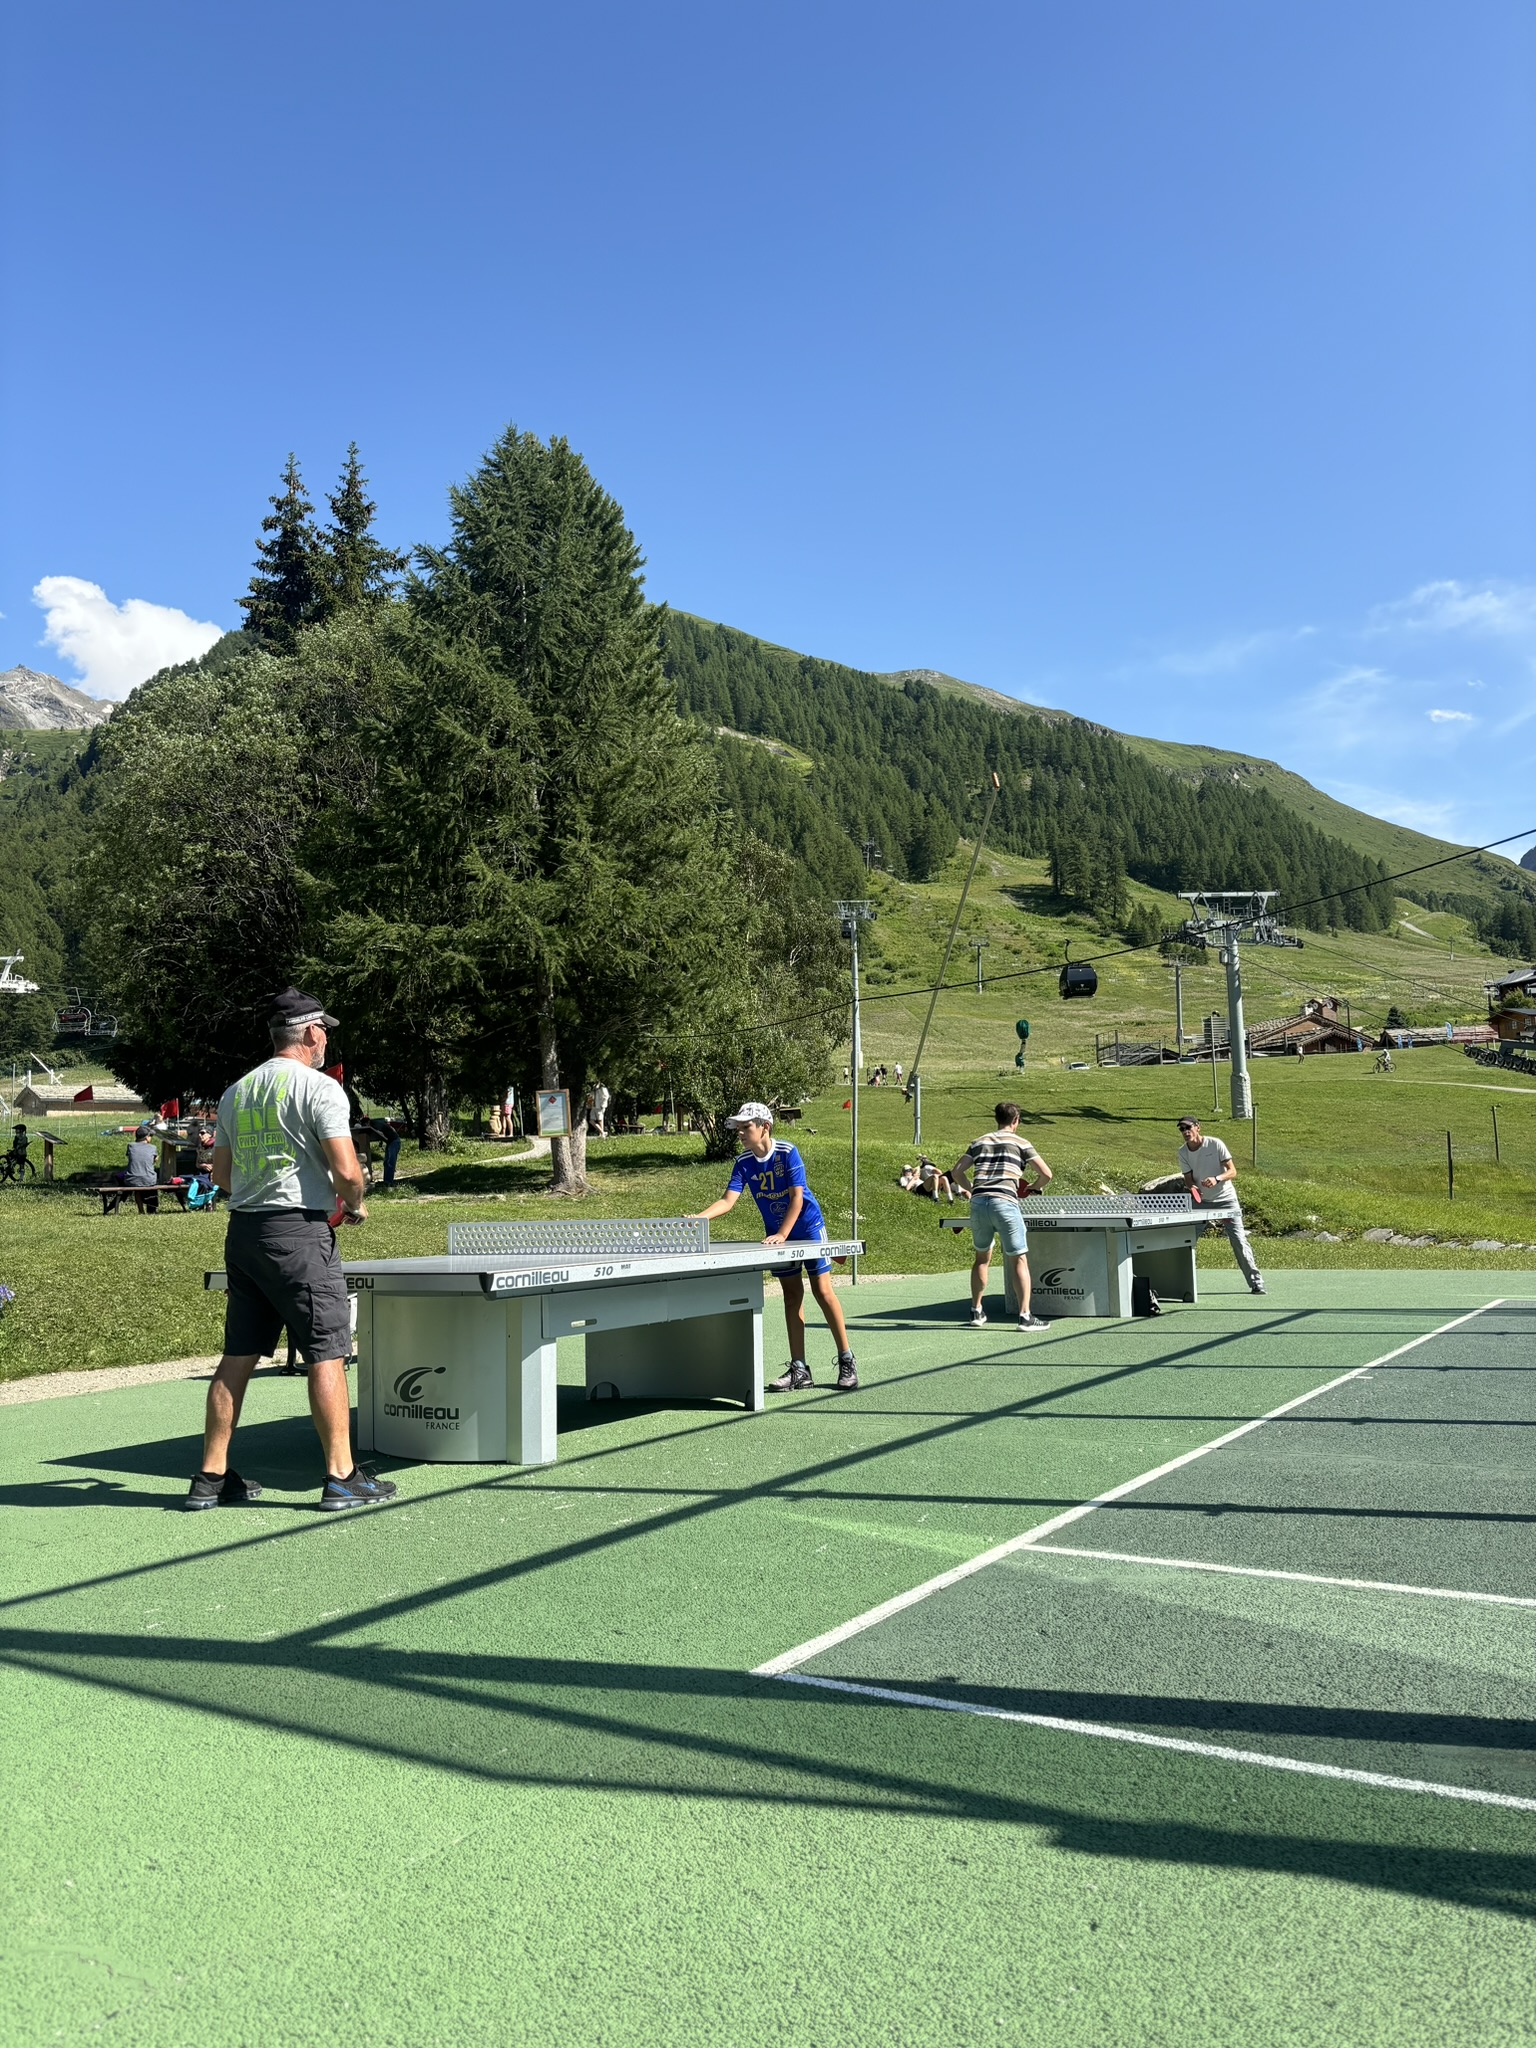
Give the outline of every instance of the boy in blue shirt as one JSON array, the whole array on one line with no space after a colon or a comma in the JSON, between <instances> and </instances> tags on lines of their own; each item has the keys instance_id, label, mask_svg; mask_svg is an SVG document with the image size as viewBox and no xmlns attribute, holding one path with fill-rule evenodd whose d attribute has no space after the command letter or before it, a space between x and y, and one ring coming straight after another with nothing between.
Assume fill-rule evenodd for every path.
<instances>
[{"instance_id":1,"label":"boy in blue shirt","mask_svg":"<svg viewBox=\"0 0 1536 2048\"><path fill-rule=\"evenodd\" d=\"M743 1192L750 1192L763 1216L767 1244L826 1241L825 1220L809 1184L796 1146L774 1140L772 1110L762 1102L747 1102L726 1124L740 1133L747 1148L736 1160L726 1194L696 1215L695 1220L711 1220L730 1212ZM780 1275L791 1358L787 1371L769 1385L769 1392L797 1391L815 1384L805 1360L804 1272L809 1272L811 1288L838 1348L836 1388L844 1392L858 1389L855 1355L848 1349L846 1324L831 1283L831 1260L824 1256L811 1256L798 1268L781 1268Z\"/></svg>"}]
</instances>

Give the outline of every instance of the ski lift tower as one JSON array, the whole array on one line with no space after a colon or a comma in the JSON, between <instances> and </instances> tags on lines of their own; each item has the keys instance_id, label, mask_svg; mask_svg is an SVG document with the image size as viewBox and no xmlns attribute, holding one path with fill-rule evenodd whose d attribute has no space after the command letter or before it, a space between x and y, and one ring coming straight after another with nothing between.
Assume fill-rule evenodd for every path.
<instances>
[{"instance_id":1,"label":"ski lift tower","mask_svg":"<svg viewBox=\"0 0 1536 2048\"><path fill-rule=\"evenodd\" d=\"M0 957L0 994L23 995L37 992L40 985L14 972L25 956L19 954Z\"/></svg>"},{"instance_id":2,"label":"ski lift tower","mask_svg":"<svg viewBox=\"0 0 1536 2048\"><path fill-rule=\"evenodd\" d=\"M1195 941L1215 942L1226 973L1228 1002L1228 1033L1231 1067L1231 1116L1236 1120L1250 1120L1253 1112L1243 1013L1239 939L1256 944L1299 947L1302 942L1283 930L1277 913L1270 908L1277 891L1219 892L1179 892L1192 909L1180 936Z\"/></svg>"}]
</instances>

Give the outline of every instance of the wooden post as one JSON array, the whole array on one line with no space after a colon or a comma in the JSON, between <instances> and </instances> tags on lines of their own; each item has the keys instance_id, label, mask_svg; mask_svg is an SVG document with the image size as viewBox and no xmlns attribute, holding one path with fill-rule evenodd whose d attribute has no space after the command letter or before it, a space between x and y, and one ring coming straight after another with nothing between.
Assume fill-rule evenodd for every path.
<instances>
[{"instance_id":1,"label":"wooden post","mask_svg":"<svg viewBox=\"0 0 1536 2048\"><path fill-rule=\"evenodd\" d=\"M1491 1112L1492 1116L1494 1155L1496 1164L1501 1163L1499 1131L1497 1117L1497 1107L1493 1106Z\"/></svg>"},{"instance_id":2,"label":"wooden post","mask_svg":"<svg viewBox=\"0 0 1536 2048\"><path fill-rule=\"evenodd\" d=\"M1452 1133L1447 1129L1446 1136L1446 1151L1448 1182L1448 1201L1454 1201L1454 1167L1452 1145Z\"/></svg>"}]
</instances>

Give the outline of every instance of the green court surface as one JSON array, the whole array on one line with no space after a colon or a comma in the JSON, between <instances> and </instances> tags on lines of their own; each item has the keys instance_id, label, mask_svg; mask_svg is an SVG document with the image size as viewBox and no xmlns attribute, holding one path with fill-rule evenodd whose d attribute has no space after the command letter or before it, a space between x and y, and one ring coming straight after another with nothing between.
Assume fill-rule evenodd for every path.
<instances>
[{"instance_id":1,"label":"green court surface","mask_svg":"<svg viewBox=\"0 0 1536 2048\"><path fill-rule=\"evenodd\" d=\"M174 1382L0 1410L1 2039L8 2043L583 2043L1210 2044L1529 2043L1536 2000L1536 1510L1527 1449L1536 1419L1535 1304L1486 1305L1523 1275L1281 1272L1262 1301L1215 1272L1202 1303L1141 1324L1063 1323L1041 1338L963 1327L953 1280L873 1284L851 1296L864 1389L783 1398L761 1419L720 1408L589 1408L570 1384L556 1468L402 1467L398 1504L335 1520L315 1514L317 1462L299 1382L270 1376L253 1387L238 1462L270 1488L259 1509L183 1515L203 1388Z\"/></svg>"}]
</instances>

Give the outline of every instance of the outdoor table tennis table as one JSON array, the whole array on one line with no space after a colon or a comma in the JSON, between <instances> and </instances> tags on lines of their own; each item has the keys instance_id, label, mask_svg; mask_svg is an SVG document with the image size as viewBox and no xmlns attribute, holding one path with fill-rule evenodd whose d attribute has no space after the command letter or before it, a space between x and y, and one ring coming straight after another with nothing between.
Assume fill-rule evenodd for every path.
<instances>
[{"instance_id":1,"label":"outdoor table tennis table","mask_svg":"<svg viewBox=\"0 0 1536 2048\"><path fill-rule=\"evenodd\" d=\"M1074 1316L1124 1318L1132 1315L1132 1281L1145 1276L1159 1298L1197 1301L1195 1246L1209 1219L1187 1194L1129 1194L1123 1197L1084 1195L1033 1197L1021 1206L1026 1224L1033 1310L1049 1318ZM1005 1287L1010 1312L1017 1313L1010 1263L1003 1260ZM967 1217L943 1218L943 1227L960 1232L969 1229Z\"/></svg>"},{"instance_id":2,"label":"outdoor table tennis table","mask_svg":"<svg viewBox=\"0 0 1536 2048\"><path fill-rule=\"evenodd\" d=\"M563 1336L584 1338L587 1397L653 1401L728 1399L753 1412L763 1409L763 1283L764 1275L799 1266L808 1256L841 1259L862 1255L863 1242L709 1245L709 1224L688 1219L573 1221L450 1224L448 1256L350 1261L342 1268L356 1307L357 1419L359 1449L416 1461L548 1464L557 1459L556 1344ZM207 1287L224 1288L220 1270L204 1276Z\"/></svg>"}]
</instances>

